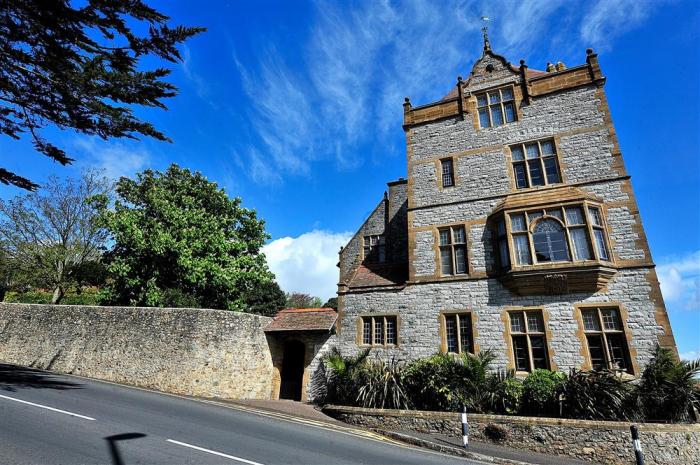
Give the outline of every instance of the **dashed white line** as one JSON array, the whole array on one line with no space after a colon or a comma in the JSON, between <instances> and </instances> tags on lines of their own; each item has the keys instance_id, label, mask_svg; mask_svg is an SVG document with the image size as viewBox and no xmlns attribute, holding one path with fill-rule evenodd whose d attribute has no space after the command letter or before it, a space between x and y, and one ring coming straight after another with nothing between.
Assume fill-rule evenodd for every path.
<instances>
[{"instance_id":1,"label":"dashed white line","mask_svg":"<svg viewBox=\"0 0 700 465\"><path fill-rule=\"evenodd\" d=\"M189 444L171 439L167 439L166 441L172 443L204 452L219 456L251 465L264 465L260 463L248 460L230 455L216 451Z\"/></svg>"},{"instance_id":2,"label":"dashed white line","mask_svg":"<svg viewBox=\"0 0 700 465\"><path fill-rule=\"evenodd\" d=\"M4 395L0 395L0 398L2 398L13 401L33 406L64 414L84 419L88 420L95 421L95 419L91 417L86 416L63 410L47 406L26 401Z\"/></svg>"}]
</instances>

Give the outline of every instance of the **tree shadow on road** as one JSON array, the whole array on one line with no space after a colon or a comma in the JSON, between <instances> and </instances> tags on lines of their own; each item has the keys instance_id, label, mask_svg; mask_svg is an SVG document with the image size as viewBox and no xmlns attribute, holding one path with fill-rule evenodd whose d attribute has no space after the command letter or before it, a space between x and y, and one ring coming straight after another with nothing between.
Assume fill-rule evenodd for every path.
<instances>
[{"instance_id":1,"label":"tree shadow on road","mask_svg":"<svg viewBox=\"0 0 700 465\"><path fill-rule=\"evenodd\" d=\"M63 380L58 378L51 373L35 369L14 365L0 363L0 391L9 391L13 392L23 388L34 388L64 390L67 389L80 389L83 385L79 383Z\"/></svg>"}]
</instances>

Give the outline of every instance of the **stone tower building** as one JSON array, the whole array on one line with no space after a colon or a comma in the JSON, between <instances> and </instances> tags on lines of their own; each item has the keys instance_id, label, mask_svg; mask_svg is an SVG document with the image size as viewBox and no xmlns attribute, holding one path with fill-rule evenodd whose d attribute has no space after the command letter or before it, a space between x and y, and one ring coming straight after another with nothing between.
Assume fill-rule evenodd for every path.
<instances>
[{"instance_id":1,"label":"stone tower building","mask_svg":"<svg viewBox=\"0 0 700 465\"><path fill-rule=\"evenodd\" d=\"M388 192L340 254L339 315L335 342L346 355L368 346L381 355L407 360L430 355L438 351L457 353L493 349L498 367L512 369L522 375L536 368L559 370L612 367L638 376L657 344L677 351L630 180L624 165L604 91L605 80L595 53L588 49L585 64L569 68L549 65L546 72L529 69L522 60L517 68L491 50L486 36L483 53L466 80L459 78L455 88L440 101L414 107L407 98L404 107L408 178L388 183Z\"/></svg>"}]
</instances>

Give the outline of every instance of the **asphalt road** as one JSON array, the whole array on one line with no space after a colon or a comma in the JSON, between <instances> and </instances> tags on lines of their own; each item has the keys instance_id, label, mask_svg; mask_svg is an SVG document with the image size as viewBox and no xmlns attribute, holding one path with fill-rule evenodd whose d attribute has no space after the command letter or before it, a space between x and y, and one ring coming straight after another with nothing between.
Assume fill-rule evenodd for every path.
<instances>
[{"instance_id":1,"label":"asphalt road","mask_svg":"<svg viewBox=\"0 0 700 465\"><path fill-rule=\"evenodd\" d=\"M0 364L0 463L4 465L25 464L111 464L116 465L139 464L225 464L229 465L318 464L469 464L474 462L396 444L356 429L259 413L107 383Z\"/></svg>"}]
</instances>

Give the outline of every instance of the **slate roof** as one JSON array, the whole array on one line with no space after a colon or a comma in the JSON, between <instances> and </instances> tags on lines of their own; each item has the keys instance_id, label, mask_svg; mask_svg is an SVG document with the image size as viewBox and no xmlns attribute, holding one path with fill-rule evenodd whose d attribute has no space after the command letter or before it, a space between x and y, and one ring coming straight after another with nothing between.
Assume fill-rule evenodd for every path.
<instances>
[{"instance_id":1,"label":"slate roof","mask_svg":"<svg viewBox=\"0 0 700 465\"><path fill-rule=\"evenodd\" d=\"M334 326L337 319L337 312L331 308L307 308L303 309L284 309L277 313L273 320L264 329L265 332L285 331L330 331Z\"/></svg>"},{"instance_id":2,"label":"slate roof","mask_svg":"<svg viewBox=\"0 0 700 465\"><path fill-rule=\"evenodd\" d=\"M408 273L408 263L397 263L395 264L372 264L368 266L363 264L358 267L348 284L352 288L361 287L384 286L400 285L406 282Z\"/></svg>"}]
</instances>

